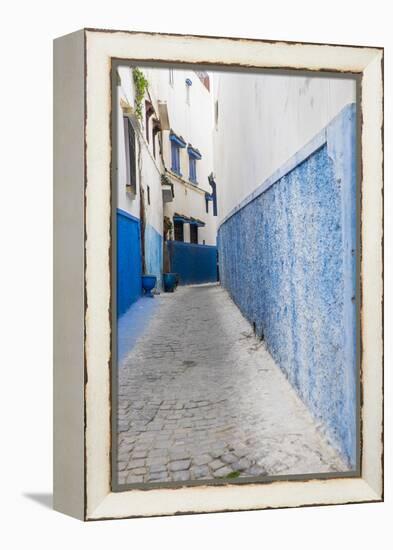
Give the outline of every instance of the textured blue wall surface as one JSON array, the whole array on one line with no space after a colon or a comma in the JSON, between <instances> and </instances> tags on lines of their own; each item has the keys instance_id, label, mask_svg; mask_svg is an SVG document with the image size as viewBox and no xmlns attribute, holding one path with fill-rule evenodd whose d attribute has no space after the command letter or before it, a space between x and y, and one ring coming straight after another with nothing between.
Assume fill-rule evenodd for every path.
<instances>
[{"instance_id":1,"label":"textured blue wall surface","mask_svg":"<svg viewBox=\"0 0 393 550\"><path fill-rule=\"evenodd\" d=\"M163 236L159 233L148 223L145 230L145 255L146 273L154 275L157 277L156 289L161 289L162 285L163 254Z\"/></svg>"},{"instance_id":2,"label":"textured blue wall surface","mask_svg":"<svg viewBox=\"0 0 393 550\"><path fill-rule=\"evenodd\" d=\"M141 279L141 255L140 232L140 224L138 220L125 212L118 209L117 212L117 316L119 317L124 314L127 310L142 294Z\"/></svg>"},{"instance_id":3,"label":"textured blue wall surface","mask_svg":"<svg viewBox=\"0 0 393 550\"><path fill-rule=\"evenodd\" d=\"M199 284L217 281L217 247L215 246L186 243L179 241L167 241L168 254L170 259L171 271L179 274L179 284Z\"/></svg>"},{"instance_id":4,"label":"textured blue wall surface","mask_svg":"<svg viewBox=\"0 0 393 550\"><path fill-rule=\"evenodd\" d=\"M330 439L346 458L351 468L356 466L357 437L356 304L356 116L354 104L345 108L324 131L324 141L319 134L317 149L265 190L226 219L219 229L218 240L221 282L245 316L265 340L270 352L315 417L322 422Z\"/></svg>"}]
</instances>

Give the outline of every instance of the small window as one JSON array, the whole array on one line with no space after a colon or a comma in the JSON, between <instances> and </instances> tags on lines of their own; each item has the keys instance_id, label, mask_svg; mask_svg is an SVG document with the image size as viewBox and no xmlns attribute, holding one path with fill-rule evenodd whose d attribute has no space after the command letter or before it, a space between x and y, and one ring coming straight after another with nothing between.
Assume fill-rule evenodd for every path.
<instances>
[{"instance_id":1,"label":"small window","mask_svg":"<svg viewBox=\"0 0 393 550\"><path fill-rule=\"evenodd\" d=\"M199 150L195 148L190 144L189 144L187 149L189 157L189 179L192 183L197 184L197 163L196 161L201 159L203 157L202 156Z\"/></svg>"},{"instance_id":2,"label":"small window","mask_svg":"<svg viewBox=\"0 0 393 550\"><path fill-rule=\"evenodd\" d=\"M182 221L175 220L174 223L174 237L176 241L184 241L184 225Z\"/></svg>"},{"instance_id":3,"label":"small window","mask_svg":"<svg viewBox=\"0 0 393 550\"><path fill-rule=\"evenodd\" d=\"M190 98L192 82L191 79L187 78L185 82L186 84L186 101L187 105L190 105Z\"/></svg>"},{"instance_id":4,"label":"small window","mask_svg":"<svg viewBox=\"0 0 393 550\"><path fill-rule=\"evenodd\" d=\"M180 149L186 148L186 142L182 136L177 135L171 130L169 137L171 144L171 169L181 177L180 154Z\"/></svg>"},{"instance_id":5,"label":"small window","mask_svg":"<svg viewBox=\"0 0 393 550\"><path fill-rule=\"evenodd\" d=\"M219 107L218 100L216 100L214 106L214 111L215 125L215 129L218 130L219 111Z\"/></svg>"},{"instance_id":6,"label":"small window","mask_svg":"<svg viewBox=\"0 0 393 550\"><path fill-rule=\"evenodd\" d=\"M156 158L156 148L157 150L156 143L156 139L158 139L157 135L158 135L161 129L160 123L158 119L153 119L152 139L153 153L154 158Z\"/></svg>"},{"instance_id":7,"label":"small window","mask_svg":"<svg viewBox=\"0 0 393 550\"><path fill-rule=\"evenodd\" d=\"M154 111L152 104L148 101L146 99L145 104L145 131L146 139L149 144L150 140L150 123L149 125L150 117L153 115Z\"/></svg>"},{"instance_id":8,"label":"small window","mask_svg":"<svg viewBox=\"0 0 393 550\"><path fill-rule=\"evenodd\" d=\"M123 117L124 131L125 140L126 166L126 186L132 193L136 193L136 155L135 136L135 132L133 127L128 117Z\"/></svg>"},{"instance_id":9,"label":"small window","mask_svg":"<svg viewBox=\"0 0 393 550\"><path fill-rule=\"evenodd\" d=\"M149 206L150 204L150 187L148 184L147 189L147 200Z\"/></svg>"},{"instance_id":10,"label":"small window","mask_svg":"<svg viewBox=\"0 0 393 550\"><path fill-rule=\"evenodd\" d=\"M190 242L194 244L198 244L198 226L195 224L191 224L190 227Z\"/></svg>"},{"instance_id":11,"label":"small window","mask_svg":"<svg viewBox=\"0 0 393 550\"><path fill-rule=\"evenodd\" d=\"M173 68L169 68L169 83L173 88L174 82L174 72Z\"/></svg>"},{"instance_id":12,"label":"small window","mask_svg":"<svg viewBox=\"0 0 393 550\"><path fill-rule=\"evenodd\" d=\"M190 156L189 157L189 180L194 183L197 183L196 168L196 159Z\"/></svg>"},{"instance_id":13,"label":"small window","mask_svg":"<svg viewBox=\"0 0 393 550\"><path fill-rule=\"evenodd\" d=\"M171 144L171 169L178 174L181 175L180 168L180 152L179 148L176 143L172 141Z\"/></svg>"}]
</instances>

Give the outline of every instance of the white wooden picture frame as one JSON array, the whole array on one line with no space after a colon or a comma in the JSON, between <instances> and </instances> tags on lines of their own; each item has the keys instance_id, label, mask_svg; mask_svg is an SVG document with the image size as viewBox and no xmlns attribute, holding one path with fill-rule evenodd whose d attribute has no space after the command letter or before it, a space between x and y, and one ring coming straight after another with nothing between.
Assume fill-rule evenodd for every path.
<instances>
[{"instance_id":1,"label":"white wooden picture frame","mask_svg":"<svg viewBox=\"0 0 393 550\"><path fill-rule=\"evenodd\" d=\"M382 501L383 494L383 255L383 48L280 42L244 39L85 29L54 40L54 211L55 219L54 242L55 305L54 352L54 508L82 520L136 517ZM156 62L206 65L232 68L351 73L359 76L361 118L360 141L361 163L360 185L361 295L360 320L361 328L360 473L356 477L303 480L281 480L257 483L194 486L190 487L134 489L117 492L111 490L111 248L111 73L112 62L131 59L142 64Z\"/></svg>"}]
</instances>

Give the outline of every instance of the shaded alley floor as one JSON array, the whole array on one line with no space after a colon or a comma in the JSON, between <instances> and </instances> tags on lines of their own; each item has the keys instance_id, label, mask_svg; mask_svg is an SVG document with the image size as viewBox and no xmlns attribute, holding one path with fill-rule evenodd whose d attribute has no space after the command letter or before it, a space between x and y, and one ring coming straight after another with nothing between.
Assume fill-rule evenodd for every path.
<instances>
[{"instance_id":1,"label":"shaded alley floor","mask_svg":"<svg viewBox=\"0 0 393 550\"><path fill-rule=\"evenodd\" d=\"M263 343L254 337L251 327L224 290L218 285L203 285L191 287L180 287L174 294L163 294L154 298L158 303L150 323L119 367L118 410L118 484L149 482L184 482L192 480L333 472L347 469L340 457L322 436L311 416L267 351Z\"/></svg>"}]
</instances>

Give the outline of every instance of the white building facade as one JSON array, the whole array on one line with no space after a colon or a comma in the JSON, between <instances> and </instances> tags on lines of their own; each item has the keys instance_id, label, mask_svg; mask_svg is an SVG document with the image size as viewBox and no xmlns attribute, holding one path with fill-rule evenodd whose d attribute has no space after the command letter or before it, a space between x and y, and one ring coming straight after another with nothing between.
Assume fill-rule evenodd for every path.
<instances>
[{"instance_id":1,"label":"white building facade","mask_svg":"<svg viewBox=\"0 0 393 550\"><path fill-rule=\"evenodd\" d=\"M123 314L141 295L141 274L154 275L157 279L157 290L162 290L162 272L175 271L183 284L216 280L217 274L216 247L216 197L208 180L213 171L213 108L209 76L205 73L169 68L148 68L121 65L117 67L117 82L115 102L116 121L115 128L115 162L117 218L117 261L118 315Z\"/></svg>"},{"instance_id":2,"label":"white building facade","mask_svg":"<svg viewBox=\"0 0 393 550\"><path fill-rule=\"evenodd\" d=\"M152 68L145 70L149 85L149 94L155 110L157 113L159 102L167 105L168 125L162 128L162 154L166 174L173 187L173 200L164 204L164 213L176 226L184 225L176 233L179 239L183 233L183 242L187 243L216 245L216 218L213 213L212 201L206 201L206 196L211 194L212 189L209 183L209 176L213 171L213 104L210 78L207 73L197 73L191 70L175 69L171 68L161 69ZM173 227L172 238L175 238L175 232Z\"/></svg>"}]
</instances>

